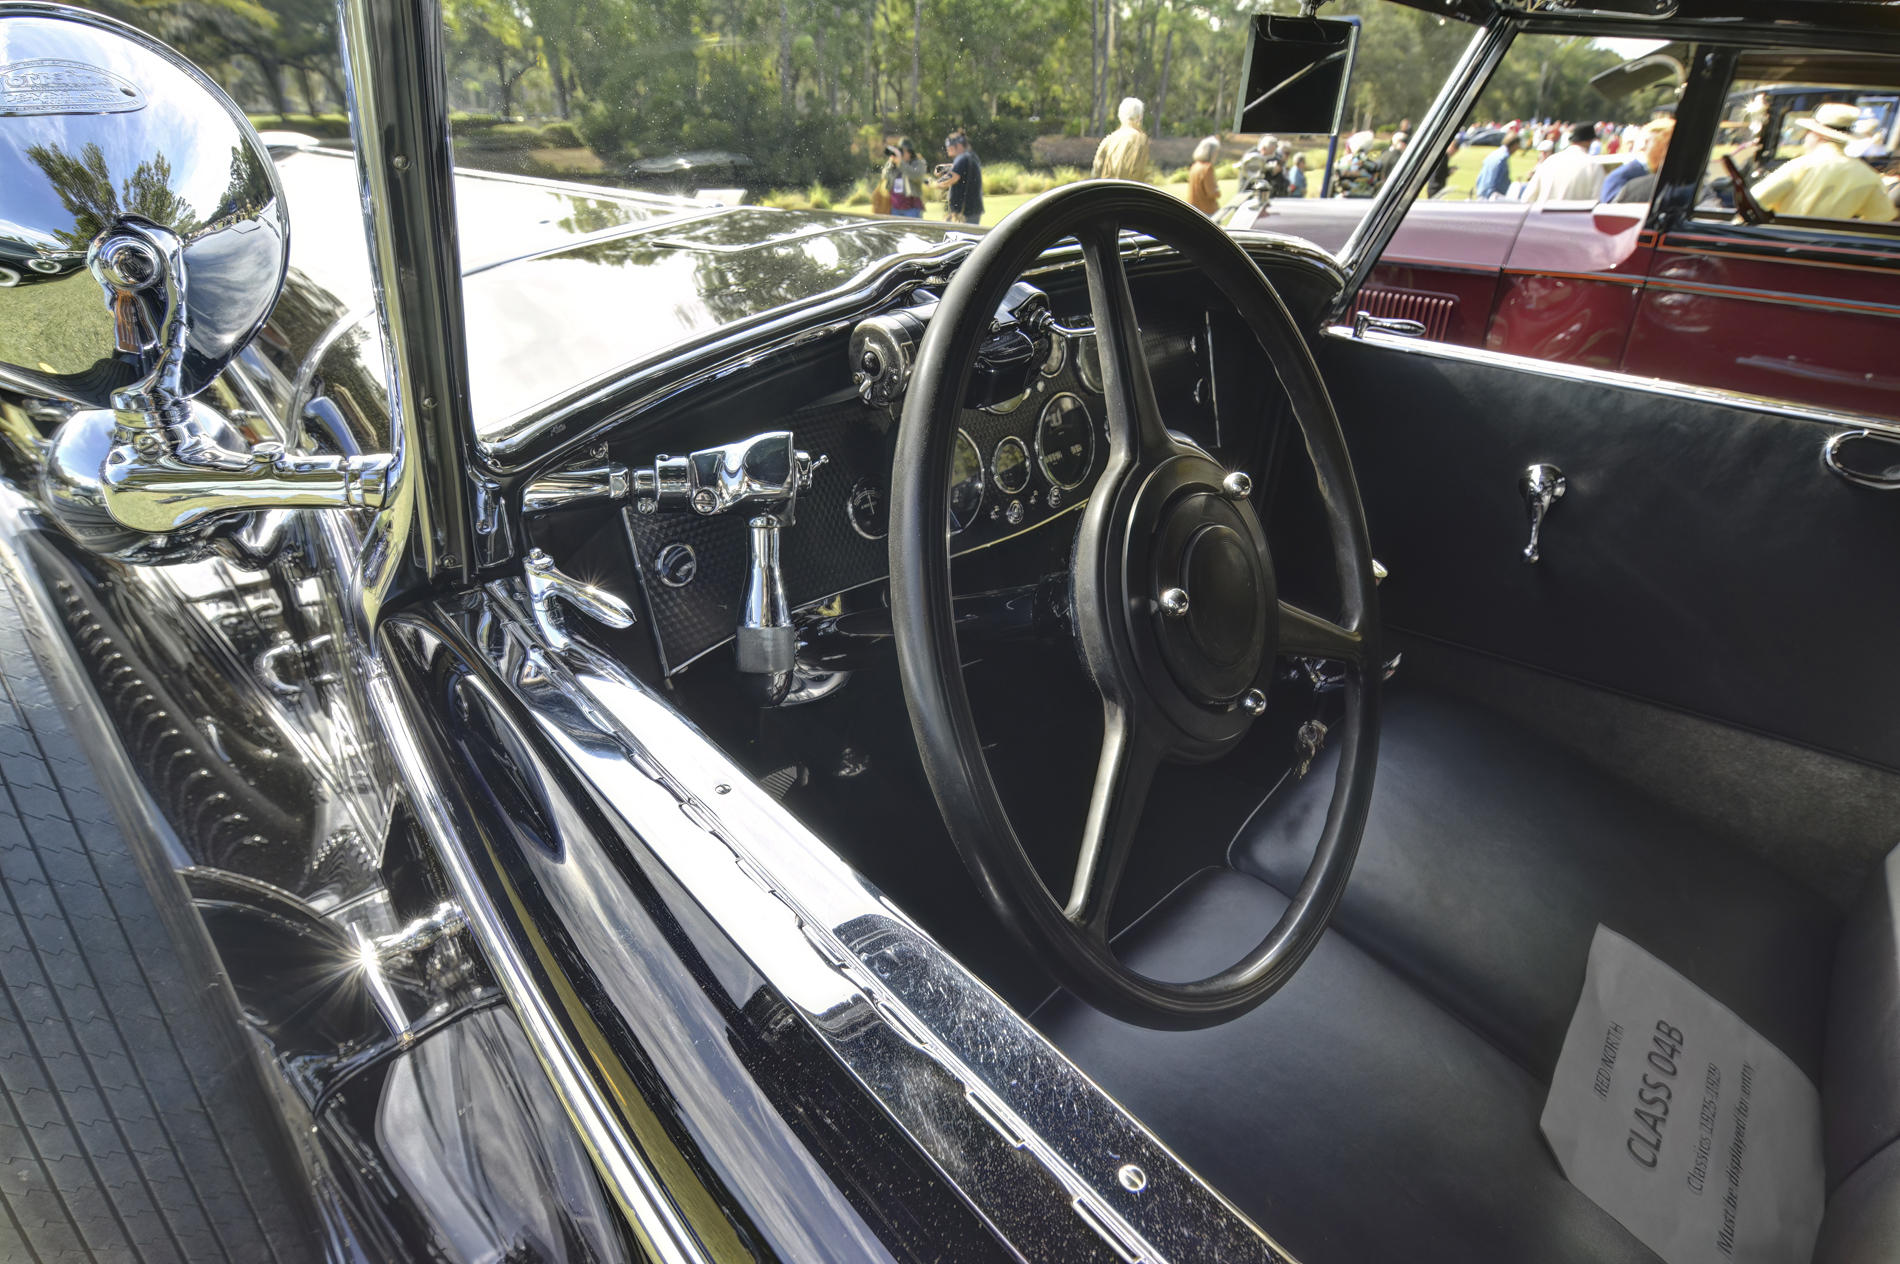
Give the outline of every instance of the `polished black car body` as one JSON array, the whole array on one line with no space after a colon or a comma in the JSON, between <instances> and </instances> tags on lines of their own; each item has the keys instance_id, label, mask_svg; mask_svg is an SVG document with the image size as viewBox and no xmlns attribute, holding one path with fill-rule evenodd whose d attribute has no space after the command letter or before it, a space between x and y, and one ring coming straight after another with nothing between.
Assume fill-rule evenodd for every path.
<instances>
[{"instance_id":1,"label":"polished black car body","mask_svg":"<svg viewBox=\"0 0 1900 1264\"><path fill-rule=\"evenodd\" d=\"M1453 6L1479 30L1378 204L1337 256L1267 233L1217 240L1153 192L1110 183L1057 191L999 230L748 208L454 170L445 127L436 9L352 0L343 7L357 146L277 155L288 276L255 337L196 383L276 497L224 487L100 408L145 361L122 341L112 382L21 356L24 323L0 335L9 697L66 717L42 762L89 767L193 988L223 1080L204 1099L261 1121L231 1165L271 1252L345 1259L1654 1259L1563 1180L1535 1135L1536 1113L1597 921L1643 935L1789 1053L1827 1095L1831 1197L1816 1259L1878 1259L1900 1239L1886 856L1900 799L1900 678L1877 646L1899 619L1890 500L1840 476L1842 444L1885 445L1897 432L1868 419L1436 343L1353 318L1355 293L1514 33L1530 31L1900 48L1887 5L1706 3L1639 15ZM1149 521L1127 469L1186 470L1204 518L1152 530L1218 534L1226 553L1149 599L1088 560ZM1149 653L1196 710L1117 817L1116 662ZM73 446L88 423L213 508L155 531L97 487L114 457ZM1080 836L1115 872L1060 906ZM263 1258L217 1220L180 1258ZM137 39L72 10L16 3L3 15ZM67 244L56 271L94 303L93 260ZM1119 600L1156 639L1102 632ZM31 776L6 765L17 813L32 821ZM1218 583L1259 598L1259 617L1205 595ZM15 1220L23 1244L64 1231Z\"/></svg>"}]
</instances>

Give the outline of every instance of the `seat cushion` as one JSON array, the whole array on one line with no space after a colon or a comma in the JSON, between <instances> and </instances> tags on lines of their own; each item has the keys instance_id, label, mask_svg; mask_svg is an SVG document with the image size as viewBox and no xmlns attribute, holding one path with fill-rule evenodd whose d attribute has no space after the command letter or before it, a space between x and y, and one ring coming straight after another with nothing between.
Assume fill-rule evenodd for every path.
<instances>
[{"instance_id":1,"label":"seat cushion","mask_svg":"<svg viewBox=\"0 0 1900 1264\"><path fill-rule=\"evenodd\" d=\"M1831 1193L1813 1257L1813 1264L1890 1264L1900 1257L1900 1146L1890 1145L1864 1161Z\"/></svg>"},{"instance_id":2,"label":"seat cushion","mask_svg":"<svg viewBox=\"0 0 1900 1264\"><path fill-rule=\"evenodd\" d=\"M1599 921L1633 940L1727 1005L1819 1083L1834 946L1841 918L1823 899L1663 805L1495 713L1428 693L1396 691L1387 699L1372 807L1358 860L1332 926L1482 1034L1543 1083L1552 1075L1582 984L1592 938ZM1290 893L1307 870L1332 792L1335 759L1326 759L1303 780L1281 786L1236 838L1229 857L1233 866Z\"/></svg>"},{"instance_id":3,"label":"seat cushion","mask_svg":"<svg viewBox=\"0 0 1900 1264\"><path fill-rule=\"evenodd\" d=\"M1657 1257L1565 1180L1537 1130L1547 1087L1391 970L1338 934L1328 933L1288 986L1246 1017L1200 1033L1153 1032L1121 1024L1060 993L1034 1019L1057 1045L1304 1264L1396 1260L1419 1264L1435 1261L1647 1262ZM1232 964L1270 930L1288 902L1276 889L1232 870L1208 869L1192 878L1116 940L1121 959L1141 972L1167 980L1196 979Z\"/></svg>"},{"instance_id":4,"label":"seat cushion","mask_svg":"<svg viewBox=\"0 0 1900 1264\"><path fill-rule=\"evenodd\" d=\"M1900 852L1898 848L1874 874L1841 935L1829 1012L1823 1097L1828 1184L1831 1192L1884 1147L1890 1151L1900 1134L1900 932L1895 902L1900 902ZM1883 1170L1900 1175L1900 1156L1888 1153ZM1889 1217L1900 1227L1900 1206ZM1900 1179L1891 1187L1900 1191Z\"/></svg>"}]
</instances>

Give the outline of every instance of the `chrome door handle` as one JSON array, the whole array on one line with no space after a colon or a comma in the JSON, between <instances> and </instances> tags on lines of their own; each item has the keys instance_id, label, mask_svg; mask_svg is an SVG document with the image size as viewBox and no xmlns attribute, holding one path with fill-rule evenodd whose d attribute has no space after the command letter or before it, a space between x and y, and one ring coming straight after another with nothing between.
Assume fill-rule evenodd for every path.
<instances>
[{"instance_id":1,"label":"chrome door handle","mask_svg":"<svg viewBox=\"0 0 1900 1264\"><path fill-rule=\"evenodd\" d=\"M1900 434L1866 429L1856 429L1841 432L1830 437L1824 445L1823 460L1828 469L1846 481L1859 485L1886 491L1900 490L1900 463L1890 465L1877 473L1868 473L1853 469L1841 459L1840 449L1849 443L1863 441L1900 446Z\"/></svg>"},{"instance_id":2,"label":"chrome door handle","mask_svg":"<svg viewBox=\"0 0 1900 1264\"><path fill-rule=\"evenodd\" d=\"M553 650L563 651L573 645L557 602L563 601L610 628L626 628L635 622L635 613L627 603L610 592L577 579L559 570L545 551L535 547L524 558L524 572L533 618L547 645Z\"/></svg>"},{"instance_id":3,"label":"chrome door handle","mask_svg":"<svg viewBox=\"0 0 1900 1264\"><path fill-rule=\"evenodd\" d=\"M1526 502L1530 525L1529 541L1522 554L1526 563L1537 563L1540 558L1540 535L1544 520L1555 500L1562 497L1566 489L1566 479L1558 467L1548 464L1536 464L1529 467L1520 480L1520 490Z\"/></svg>"},{"instance_id":4,"label":"chrome door handle","mask_svg":"<svg viewBox=\"0 0 1900 1264\"><path fill-rule=\"evenodd\" d=\"M1362 340L1369 329L1404 337L1424 337L1427 327L1420 321L1403 318L1379 317L1364 309L1355 313L1352 324L1353 338Z\"/></svg>"}]
</instances>

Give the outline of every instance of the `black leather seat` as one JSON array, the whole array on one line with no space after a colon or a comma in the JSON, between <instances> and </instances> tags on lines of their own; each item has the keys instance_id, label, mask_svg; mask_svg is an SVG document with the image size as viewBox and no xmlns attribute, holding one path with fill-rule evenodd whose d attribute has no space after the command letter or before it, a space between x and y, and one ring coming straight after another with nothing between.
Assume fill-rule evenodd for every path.
<instances>
[{"instance_id":1,"label":"black leather seat","mask_svg":"<svg viewBox=\"0 0 1900 1264\"><path fill-rule=\"evenodd\" d=\"M1651 1261L1654 1255L1565 1180L1537 1130L1548 1082L1581 987L1591 937L1599 921L1621 931L1702 986L1785 1050L1824 1090L1830 1202L1816 1259L1835 1264L1900 1256L1900 957L1884 871L1849 920L1766 865L1508 721L1478 709L1415 692L1389 701L1372 814L1351 886L1323 943L1286 989L1248 1017L1206 1033L1154 1033L1123 1026L1059 995L1035 1016L1050 1037L1305 1264L1368 1260ZM1230 964L1272 924L1305 866L1333 782L1327 766L1270 800L1235 840L1230 869L1205 870L1175 891L1117 941L1125 960L1156 977L1187 979Z\"/></svg>"}]
</instances>

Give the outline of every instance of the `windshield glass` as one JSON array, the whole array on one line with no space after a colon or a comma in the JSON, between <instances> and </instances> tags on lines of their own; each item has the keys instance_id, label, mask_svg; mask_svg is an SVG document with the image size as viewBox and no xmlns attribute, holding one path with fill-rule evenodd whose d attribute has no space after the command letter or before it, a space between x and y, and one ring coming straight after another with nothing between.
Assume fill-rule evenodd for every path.
<instances>
[{"instance_id":1,"label":"windshield glass","mask_svg":"<svg viewBox=\"0 0 1900 1264\"><path fill-rule=\"evenodd\" d=\"M1095 174L1147 181L1238 227L1234 209L1252 198L1371 197L1473 33L1469 25L1381 0L1337 0L1325 14L1360 26L1337 132L1270 137L1234 132L1255 16L1251 4L1136 0L443 0L444 42L476 418L484 439L499 444L572 393L807 300L857 292L894 259L957 250L964 240L954 226L992 226L1039 192ZM370 297L333 5L316 0L155 0L124 15L181 49L232 94L270 144L292 210L292 289L325 312L367 310ZM752 208L720 228L689 226L735 207ZM629 303L628 277L644 279L643 302ZM1272 0L1275 13L1297 14L1297 0Z\"/></svg>"}]
</instances>

